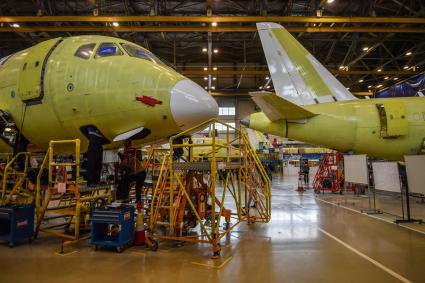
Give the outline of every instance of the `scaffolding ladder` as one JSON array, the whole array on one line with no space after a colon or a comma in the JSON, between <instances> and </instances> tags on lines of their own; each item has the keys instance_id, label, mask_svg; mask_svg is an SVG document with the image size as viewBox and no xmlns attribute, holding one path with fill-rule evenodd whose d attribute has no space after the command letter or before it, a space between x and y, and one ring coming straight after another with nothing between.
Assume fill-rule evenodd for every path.
<instances>
[{"instance_id":1,"label":"scaffolding ladder","mask_svg":"<svg viewBox=\"0 0 425 283\"><path fill-rule=\"evenodd\" d=\"M0 173L1 185L1 193L0 206L8 206L13 202L18 201L23 202L27 204L32 202L34 198L34 193L28 182L27 177L29 166L29 162L31 155L29 152L20 152L14 156L5 164L3 169Z\"/></svg>"},{"instance_id":2,"label":"scaffolding ladder","mask_svg":"<svg viewBox=\"0 0 425 283\"><path fill-rule=\"evenodd\" d=\"M62 239L62 247L82 241L90 236L82 236L81 230L89 228L87 216L90 217L90 209L100 201L102 205L112 201L111 186L104 186L88 187L80 178L80 139L68 140L50 141L48 150L46 154L37 177L36 196L37 220L36 237L40 231L58 237ZM41 177L44 169L48 169L48 184L43 186L41 183ZM58 157L61 152L63 154L72 148L72 155L68 154L66 159Z\"/></svg>"},{"instance_id":3,"label":"scaffolding ladder","mask_svg":"<svg viewBox=\"0 0 425 283\"><path fill-rule=\"evenodd\" d=\"M240 223L269 222L271 215L270 181L258 157L249 142L247 135L241 131L219 121L212 119L172 137L169 141L170 147L168 154L163 160L150 205L149 214L147 243L155 251L158 247L158 242L154 239L174 240L184 242L206 243L211 245L214 257L218 257L220 253L220 240ZM217 144L213 135L211 142L200 144L185 142L180 138L204 130L211 122L214 134L216 124L222 124L225 129L226 137L226 143ZM212 147L209 156L198 160L194 159L191 153L188 158L174 158L174 148L186 148L188 153L192 152L195 147ZM227 150L227 156L223 158L217 158L217 151L220 147ZM235 149L234 144L240 146Z\"/></svg>"},{"instance_id":4,"label":"scaffolding ladder","mask_svg":"<svg viewBox=\"0 0 425 283\"><path fill-rule=\"evenodd\" d=\"M342 193L344 189L343 186L344 177L343 172L343 155L339 152L335 152L331 153L325 153L322 158L320 162L318 170L315 175L313 182L313 188L315 193L318 193L326 191L330 191L334 193Z\"/></svg>"}]
</instances>

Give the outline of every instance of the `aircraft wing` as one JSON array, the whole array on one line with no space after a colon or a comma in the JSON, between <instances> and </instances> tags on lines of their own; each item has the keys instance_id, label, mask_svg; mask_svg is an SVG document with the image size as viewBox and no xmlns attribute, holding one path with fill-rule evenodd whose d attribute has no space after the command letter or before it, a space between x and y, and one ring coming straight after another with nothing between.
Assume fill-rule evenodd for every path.
<instances>
[{"instance_id":1,"label":"aircraft wing","mask_svg":"<svg viewBox=\"0 0 425 283\"><path fill-rule=\"evenodd\" d=\"M291 120L295 120L313 117L313 116L317 115L298 105L280 97L270 92L251 92L250 94L252 98L255 102L261 109L264 113L271 121L275 121L284 119Z\"/></svg>"}]
</instances>

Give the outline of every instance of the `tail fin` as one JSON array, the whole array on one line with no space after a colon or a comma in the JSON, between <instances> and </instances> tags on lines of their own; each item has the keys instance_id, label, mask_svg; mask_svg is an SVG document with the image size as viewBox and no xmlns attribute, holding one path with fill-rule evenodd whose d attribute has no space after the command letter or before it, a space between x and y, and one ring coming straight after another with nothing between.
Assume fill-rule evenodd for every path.
<instances>
[{"instance_id":1,"label":"tail fin","mask_svg":"<svg viewBox=\"0 0 425 283\"><path fill-rule=\"evenodd\" d=\"M274 23L257 23L257 27L267 61L269 69L277 95L298 105L305 105L346 100L352 100L356 99L326 68L322 65L285 29L281 25Z\"/></svg>"}]
</instances>

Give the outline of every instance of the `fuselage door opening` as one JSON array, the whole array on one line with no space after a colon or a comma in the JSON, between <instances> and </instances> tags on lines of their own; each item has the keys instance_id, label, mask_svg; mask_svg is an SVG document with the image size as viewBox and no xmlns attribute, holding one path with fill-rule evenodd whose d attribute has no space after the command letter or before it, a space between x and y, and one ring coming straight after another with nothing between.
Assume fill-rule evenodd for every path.
<instances>
[{"instance_id":1,"label":"fuselage door opening","mask_svg":"<svg viewBox=\"0 0 425 283\"><path fill-rule=\"evenodd\" d=\"M407 112L404 104L390 102L386 102L382 104L375 104L378 110L381 128L380 129L380 134L382 138L395 138L401 136L407 135L409 130L408 125Z\"/></svg>"}]
</instances>

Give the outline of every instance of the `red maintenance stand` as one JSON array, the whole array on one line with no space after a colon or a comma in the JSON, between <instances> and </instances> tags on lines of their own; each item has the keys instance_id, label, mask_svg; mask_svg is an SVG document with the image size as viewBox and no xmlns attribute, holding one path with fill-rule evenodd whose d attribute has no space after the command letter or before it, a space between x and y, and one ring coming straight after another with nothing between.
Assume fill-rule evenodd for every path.
<instances>
[{"instance_id":1,"label":"red maintenance stand","mask_svg":"<svg viewBox=\"0 0 425 283\"><path fill-rule=\"evenodd\" d=\"M314 178L313 185L314 192L318 193L326 191L330 191L334 193L342 193L344 189L343 184L344 180L343 169L343 155L338 152L324 154L319 166L318 170Z\"/></svg>"}]
</instances>

